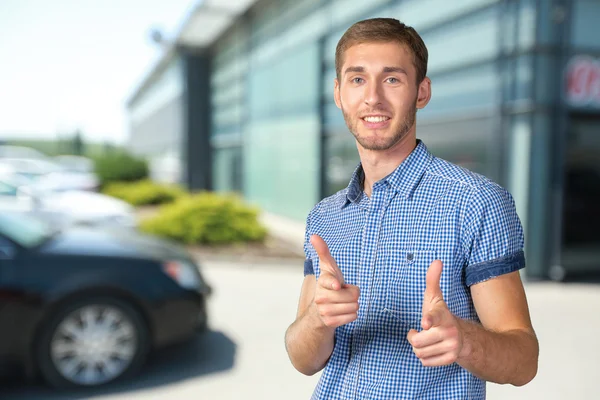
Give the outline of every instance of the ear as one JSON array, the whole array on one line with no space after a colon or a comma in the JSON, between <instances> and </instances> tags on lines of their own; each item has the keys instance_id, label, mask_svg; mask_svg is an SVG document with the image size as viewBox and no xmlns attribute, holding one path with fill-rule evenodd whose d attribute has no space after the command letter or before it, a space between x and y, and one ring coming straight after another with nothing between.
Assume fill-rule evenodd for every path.
<instances>
[{"instance_id":1,"label":"ear","mask_svg":"<svg viewBox=\"0 0 600 400\"><path fill-rule=\"evenodd\" d=\"M341 109L341 101L340 90L340 86L339 82L337 78L335 78L334 81L334 98L336 106L340 109Z\"/></svg>"},{"instance_id":2,"label":"ear","mask_svg":"<svg viewBox=\"0 0 600 400\"><path fill-rule=\"evenodd\" d=\"M429 102L431 98L431 80L427 77L425 77L418 87L418 92L417 101L416 105L418 109L424 108Z\"/></svg>"}]
</instances>

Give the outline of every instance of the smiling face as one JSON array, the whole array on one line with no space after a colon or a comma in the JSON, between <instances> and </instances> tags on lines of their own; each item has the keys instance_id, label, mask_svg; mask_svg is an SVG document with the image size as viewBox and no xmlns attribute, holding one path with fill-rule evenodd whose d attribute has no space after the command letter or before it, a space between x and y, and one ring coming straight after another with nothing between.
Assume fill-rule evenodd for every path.
<instances>
[{"instance_id":1,"label":"smiling face","mask_svg":"<svg viewBox=\"0 0 600 400\"><path fill-rule=\"evenodd\" d=\"M339 79L335 79L335 88L334 92L336 105L342 110L347 126L355 137L359 145L366 150L387 150L393 147L409 134L416 135L415 131L416 109L425 107L430 98L430 81L427 77L417 85L417 73L413 61L413 56L406 46L396 42L369 42L353 45L345 51Z\"/></svg>"}]
</instances>

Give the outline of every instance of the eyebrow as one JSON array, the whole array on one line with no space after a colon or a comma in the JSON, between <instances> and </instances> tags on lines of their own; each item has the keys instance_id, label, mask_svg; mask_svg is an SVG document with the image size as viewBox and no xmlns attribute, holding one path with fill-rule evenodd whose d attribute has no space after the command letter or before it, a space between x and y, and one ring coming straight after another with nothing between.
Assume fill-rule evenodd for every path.
<instances>
[{"instance_id":1,"label":"eyebrow","mask_svg":"<svg viewBox=\"0 0 600 400\"><path fill-rule=\"evenodd\" d=\"M384 67L383 69L383 73L400 73L408 76L407 72L403 68L399 67ZM344 74L351 73L363 73L365 72L365 68L361 66L349 66L344 72Z\"/></svg>"},{"instance_id":2,"label":"eyebrow","mask_svg":"<svg viewBox=\"0 0 600 400\"><path fill-rule=\"evenodd\" d=\"M400 73L408 76L407 72L402 68L400 67L384 67L383 72L386 73L393 73L391 72Z\"/></svg>"},{"instance_id":3,"label":"eyebrow","mask_svg":"<svg viewBox=\"0 0 600 400\"><path fill-rule=\"evenodd\" d=\"M344 74L355 72L353 73L362 73L365 71L364 67L358 66L349 66L344 72Z\"/></svg>"}]
</instances>

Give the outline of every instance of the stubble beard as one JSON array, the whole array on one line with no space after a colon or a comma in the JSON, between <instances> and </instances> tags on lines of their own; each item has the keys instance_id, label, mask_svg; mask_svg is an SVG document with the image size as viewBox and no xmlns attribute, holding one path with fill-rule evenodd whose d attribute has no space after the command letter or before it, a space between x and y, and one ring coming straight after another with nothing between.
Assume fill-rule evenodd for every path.
<instances>
[{"instance_id":1,"label":"stubble beard","mask_svg":"<svg viewBox=\"0 0 600 400\"><path fill-rule=\"evenodd\" d=\"M416 100L407 114L401 122L397 130L388 138L381 138L386 140L377 141L373 141L368 138L362 137L358 134L358 125L362 121L358 117L354 119L348 114L347 114L342 105L342 111L346 124L358 143L366 150L382 151L390 149L403 139L411 129L415 122L417 109Z\"/></svg>"}]
</instances>

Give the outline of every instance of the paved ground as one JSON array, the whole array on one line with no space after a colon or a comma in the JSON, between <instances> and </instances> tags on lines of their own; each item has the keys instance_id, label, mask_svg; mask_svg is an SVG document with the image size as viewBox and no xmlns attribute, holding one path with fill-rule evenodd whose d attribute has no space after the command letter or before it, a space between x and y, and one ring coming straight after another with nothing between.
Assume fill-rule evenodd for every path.
<instances>
[{"instance_id":1,"label":"paved ground","mask_svg":"<svg viewBox=\"0 0 600 400\"><path fill-rule=\"evenodd\" d=\"M283 343L283 333L294 316L302 272L288 266L262 266L214 262L206 265L205 273L216 289L210 304L213 332L188 344L162 352L153 358L140 376L118 386L114 386L97 393L77 393L57 394L42 386L28 388L19 383L0 390L0 399L31 400L103 399L107 400L194 399L285 399L293 400L308 399L318 377L305 377L295 371L288 362ZM528 285L527 290L534 322L541 344L540 370L537 378L530 384L522 388L488 384L488 399L585 399L598 398L596 386L600 373L598 362L600 358L600 285L542 283Z\"/></svg>"}]
</instances>

